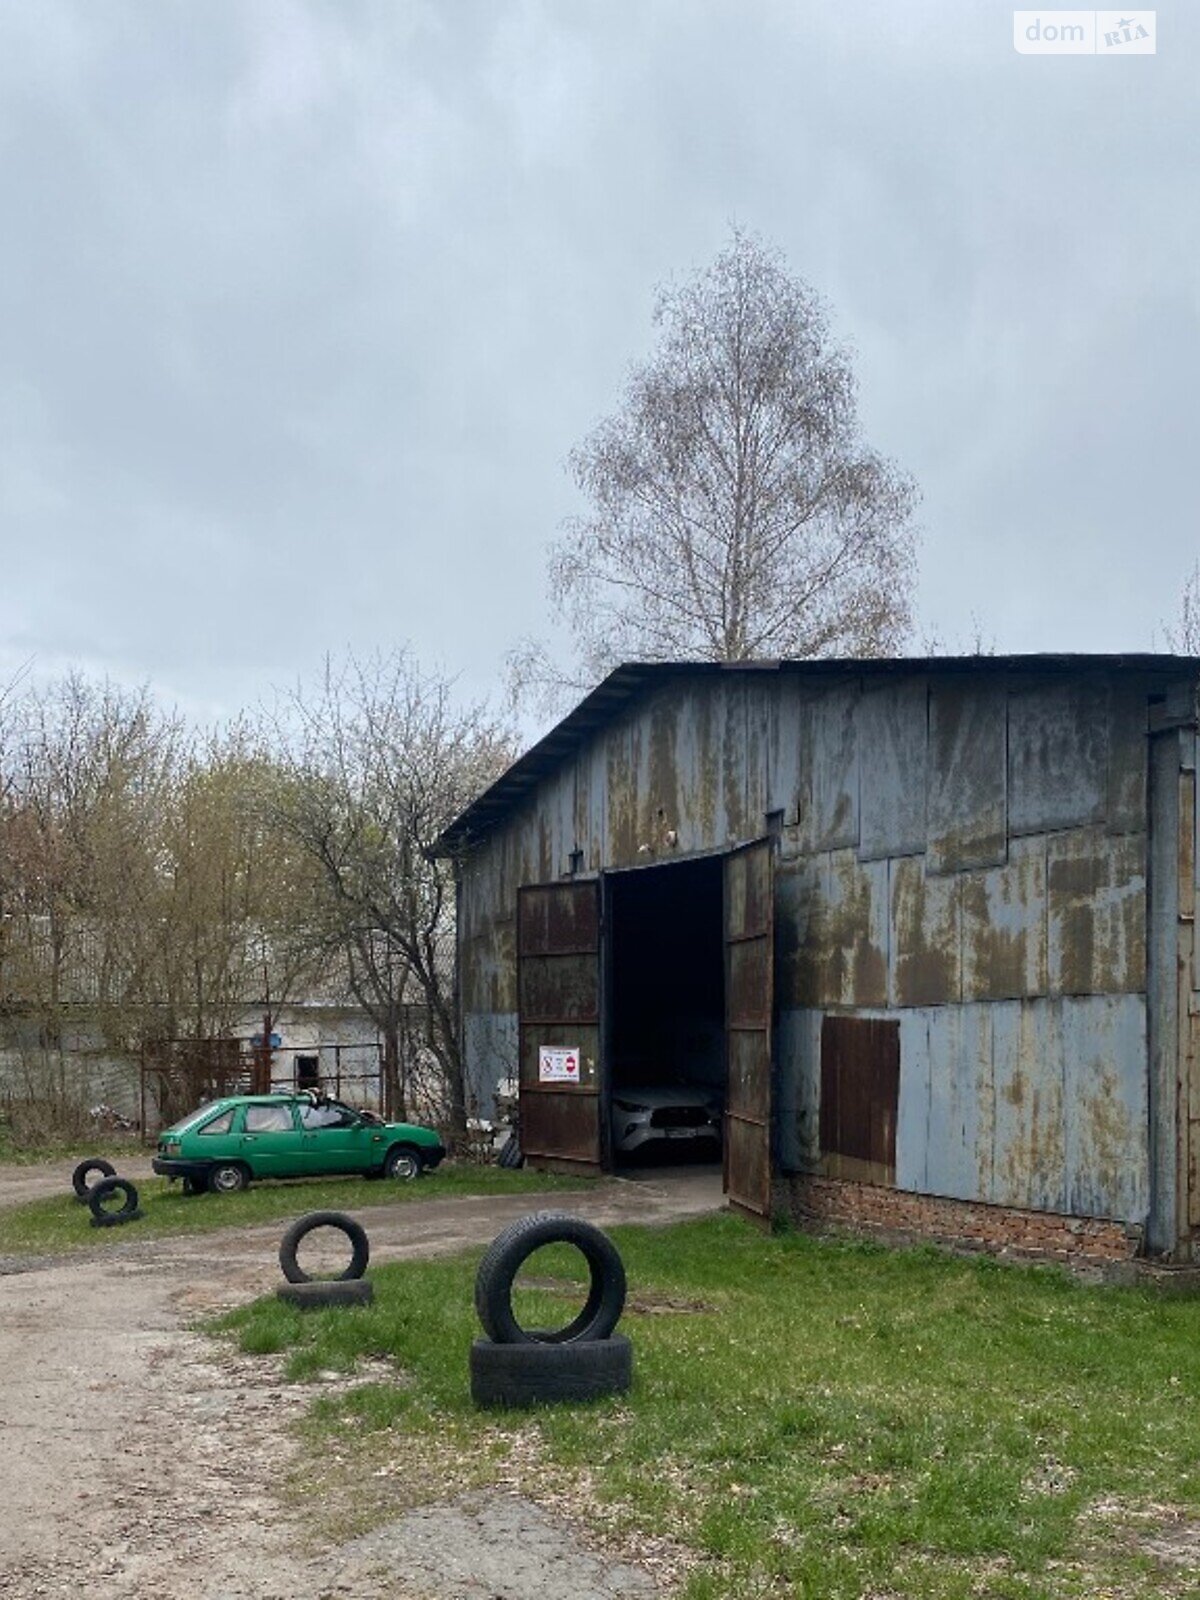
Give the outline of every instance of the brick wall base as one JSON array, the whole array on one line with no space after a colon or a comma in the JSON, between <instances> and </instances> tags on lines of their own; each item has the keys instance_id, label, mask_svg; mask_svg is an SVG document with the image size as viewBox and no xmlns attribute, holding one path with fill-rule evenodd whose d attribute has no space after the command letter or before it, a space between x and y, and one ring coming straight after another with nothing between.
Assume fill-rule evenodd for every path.
<instances>
[{"instance_id":1,"label":"brick wall base","mask_svg":"<svg viewBox=\"0 0 1200 1600\"><path fill-rule=\"evenodd\" d=\"M773 1196L776 1212L797 1225L878 1237L893 1243L932 1242L956 1251L990 1253L1016 1259L1060 1263L1117 1278L1123 1276L1122 1268L1141 1252L1142 1228L1107 1219L1085 1218L923 1195L871 1184L804 1175L776 1179Z\"/></svg>"}]
</instances>

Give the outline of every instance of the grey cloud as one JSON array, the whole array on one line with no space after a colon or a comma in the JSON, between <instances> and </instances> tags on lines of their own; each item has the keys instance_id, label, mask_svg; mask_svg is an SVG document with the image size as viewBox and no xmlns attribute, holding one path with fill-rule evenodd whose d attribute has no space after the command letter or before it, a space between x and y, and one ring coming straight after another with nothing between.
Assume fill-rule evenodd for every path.
<instances>
[{"instance_id":1,"label":"grey cloud","mask_svg":"<svg viewBox=\"0 0 1200 1600\"><path fill-rule=\"evenodd\" d=\"M0 9L0 185L9 236L0 271L0 661L81 659L197 705L235 707L339 648L409 640L485 688L514 637L554 627L542 594L542 547L574 500L562 463L568 449L618 398L625 365L649 346L653 284L710 258L733 220L765 233L832 302L838 331L855 344L869 436L915 472L925 489L922 606L927 621L953 635L974 610L1004 648L1145 646L1195 556L1196 178L1198 28L1190 10L1160 11L1161 54L1137 61L1048 60L1014 54L1010 9L996 4L828 7L778 3L546 4L90 4L46 1Z\"/></svg>"}]
</instances>

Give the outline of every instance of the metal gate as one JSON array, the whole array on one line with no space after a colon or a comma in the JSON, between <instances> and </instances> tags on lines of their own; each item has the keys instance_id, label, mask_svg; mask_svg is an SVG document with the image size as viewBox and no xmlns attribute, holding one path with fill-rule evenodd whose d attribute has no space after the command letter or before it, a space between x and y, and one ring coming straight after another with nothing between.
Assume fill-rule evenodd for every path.
<instances>
[{"instance_id":1,"label":"metal gate","mask_svg":"<svg viewBox=\"0 0 1200 1600\"><path fill-rule=\"evenodd\" d=\"M598 880L523 886L518 891L519 1108L522 1151L534 1165L544 1168L600 1173L605 1155L600 1087L600 909Z\"/></svg>"},{"instance_id":2,"label":"metal gate","mask_svg":"<svg viewBox=\"0 0 1200 1600\"><path fill-rule=\"evenodd\" d=\"M724 862L724 935L725 943L727 1091L724 1149L724 1188L731 1206L759 1219L770 1219L771 1209L773 953L773 844L764 839L731 851Z\"/></svg>"}]
</instances>

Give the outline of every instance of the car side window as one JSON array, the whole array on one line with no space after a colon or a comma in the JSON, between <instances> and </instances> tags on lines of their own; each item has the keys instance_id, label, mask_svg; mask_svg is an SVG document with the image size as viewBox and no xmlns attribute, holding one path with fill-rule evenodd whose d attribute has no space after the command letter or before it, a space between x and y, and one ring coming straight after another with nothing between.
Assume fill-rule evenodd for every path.
<instances>
[{"instance_id":1,"label":"car side window","mask_svg":"<svg viewBox=\"0 0 1200 1600\"><path fill-rule=\"evenodd\" d=\"M246 1108L245 1123L245 1132L250 1133L272 1131L291 1131L294 1125L290 1106L280 1105L251 1105Z\"/></svg>"},{"instance_id":2,"label":"car side window","mask_svg":"<svg viewBox=\"0 0 1200 1600\"><path fill-rule=\"evenodd\" d=\"M359 1122L356 1114L348 1107L338 1104L322 1104L301 1106L301 1124L307 1130L353 1127Z\"/></svg>"},{"instance_id":3,"label":"car side window","mask_svg":"<svg viewBox=\"0 0 1200 1600\"><path fill-rule=\"evenodd\" d=\"M200 1135L215 1135L226 1134L231 1130L234 1116L234 1109L230 1108L203 1125L198 1131Z\"/></svg>"}]
</instances>

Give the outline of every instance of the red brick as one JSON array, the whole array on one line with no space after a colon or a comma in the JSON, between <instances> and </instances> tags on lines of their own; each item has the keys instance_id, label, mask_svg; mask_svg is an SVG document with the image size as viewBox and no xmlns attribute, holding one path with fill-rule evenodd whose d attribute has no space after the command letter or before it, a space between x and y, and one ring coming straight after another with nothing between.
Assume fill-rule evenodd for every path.
<instances>
[{"instance_id":1,"label":"red brick","mask_svg":"<svg viewBox=\"0 0 1200 1600\"><path fill-rule=\"evenodd\" d=\"M776 1209L800 1224L821 1224L863 1233L933 1240L952 1248L999 1253L1034 1260L1053 1260L1086 1267L1129 1261L1141 1251L1140 1229L1110 1219L1074 1217L924 1195L878 1186L817 1177L798 1176L776 1183Z\"/></svg>"}]
</instances>

